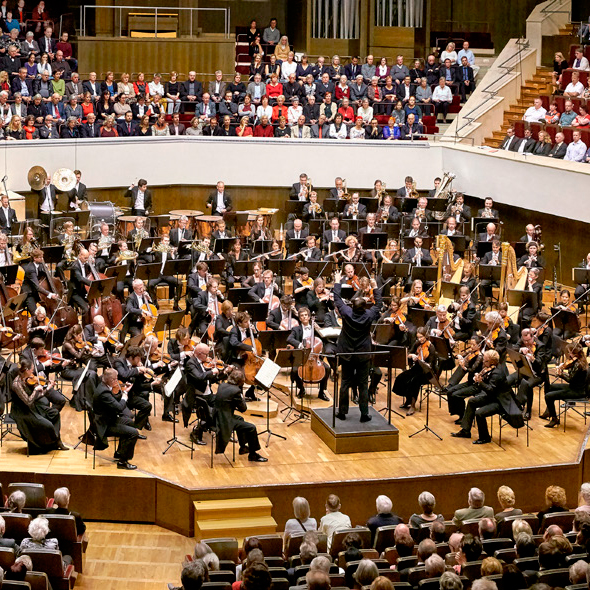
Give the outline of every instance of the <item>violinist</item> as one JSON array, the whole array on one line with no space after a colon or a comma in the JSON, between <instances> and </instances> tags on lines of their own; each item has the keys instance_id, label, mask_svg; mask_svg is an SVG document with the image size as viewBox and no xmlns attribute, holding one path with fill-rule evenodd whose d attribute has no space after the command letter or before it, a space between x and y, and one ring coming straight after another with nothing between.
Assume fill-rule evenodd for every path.
<instances>
[{"instance_id":1,"label":"violinist","mask_svg":"<svg viewBox=\"0 0 590 590\"><path fill-rule=\"evenodd\" d=\"M306 246L299 251L296 255L296 257L302 257L304 262L311 260L312 261L321 261L321 251L316 245L316 240L315 236L308 236L306 239Z\"/></svg>"},{"instance_id":2,"label":"violinist","mask_svg":"<svg viewBox=\"0 0 590 590\"><path fill-rule=\"evenodd\" d=\"M524 420L530 420L531 416L534 393L534 387L544 384L546 392L549 388L549 383L548 364L551 359L552 353L551 347L547 347L535 338L533 329L523 329L518 346L519 352L527 358L534 373L533 377L522 376L516 371L509 375L507 379L508 384L511 388L516 385L518 389L517 400L521 407L525 407L524 416Z\"/></svg>"},{"instance_id":3,"label":"violinist","mask_svg":"<svg viewBox=\"0 0 590 590\"><path fill-rule=\"evenodd\" d=\"M125 307L125 313L128 314L125 320L121 334L120 341L123 342L127 333L132 337L136 336L143 332L144 326L144 317L146 313L141 306L152 304L152 300L149 294L145 290L145 286L142 280L136 278L132 283L133 290L127 299Z\"/></svg>"},{"instance_id":4,"label":"violinist","mask_svg":"<svg viewBox=\"0 0 590 590\"><path fill-rule=\"evenodd\" d=\"M106 368L111 366L111 357L124 346L118 339L118 335L116 331L112 333L106 326L104 317L100 315L93 316L92 322L84 327L84 339L92 345L93 368L101 367Z\"/></svg>"},{"instance_id":5,"label":"violinist","mask_svg":"<svg viewBox=\"0 0 590 590\"><path fill-rule=\"evenodd\" d=\"M459 416L455 423L460 425L465 411L465 399L477 394L478 388L473 381L474 375L482 370L483 362L483 355L480 350L480 343L481 339L477 336L472 336L469 341L469 346L463 355L458 355L457 360L458 364L455 370L449 379L444 390L447 396L449 412L451 416ZM467 381L462 383L463 378L467 375Z\"/></svg>"},{"instance_id":6,"label":"violinist","mask_svg":"<svg viewBox=\"0 0 590 590\"><path fill-rule=\"evenodd\" d=\"M85 315L86 315L89 309L89 305L87 299L87 292L85 286L92 286L92 281L86 277L89 273L88 265L89 253L87 249L81 249L76 260L72 265L70 271L70 277L69 287L70 297L69 301Z\"/></svg>"},{"instance_id":7,"label":"violinist","mask_svg":"<svg viewBox=\"0 0 590 590\"><path fill-rule=\"evenodd\" d=\"M384 343L390 346L408 346L410 339L410 326L406 323L407 319L401 310L401 302L399 297L395 296L391 300L389 308L384 312L379 321L382 323L387 323L393 325L393 332L389 341L389 342Z\"/></svg>"},{"instance_id":8,"label":"violinist","mask_svg":"<svg viewBox=\"0 0 590 590\"><path fill-rule=\"evenodd\" d=\"M511 318L508 315L508 305L506 302L498 303L498 311L503 320L503 327L507 335L509 345L510 344L516 345L519 338L520 330L519 326L513 322Z\"/></svg>"},{"instance_id":9,"label":"violinist","mask_svg":"<svg viewBox=\"0 0 590 590\"><path fill-rule=\"evenodd\" d=\"M295 270L295 274L296 278L293 283L293 290L295 301L295 305L298 311L299 310L307 305L307 294L313 290L313 280L309 276L309 270L304 265Z\"/></svg>"},{"instance_id":10,"label":"violinist","mask_svg":"<svg viewBox=\"0 0 590 590\"><path fill-rule=\"evenodd\" d=\"M57 295L41 286L40 282L44 279L48 280L48 271L44 261L44 256L43 251L39 249L32 250L32 261L24 266L25 273L22 286L22 292L27 294L25 301L25 306L31 315L35 314L36 304L41 301L40 294L44 295L50 299L57 299Z\"/></svg>"},{"instance_id":11,"label":"violinist","mask_svg":"<svg viewBox=\"0 0 590 590\"><path fill-rule=\"evenodd\" d=\"M373 293L377 286L375 279L370 279L366 276L364 276L359 279L359 285L358 289L353 296L352 300L359 298L364 299L368 307L372 306L375 302Z\"/></svg>"},{"instance_id":12,"label":"violinist","mask_svg":"<svg viewBox=\"0 0 590 590\"><path fill-rule=\"evenodd\" d=\"M488 327L485 333L482 335L485 341L483 344L483 350L491 348L498 352L500 359L499 363L504 363L506 358L506 352L508 341L508 337L504 329L504 321L499 312L494 311L490 311L485 314L485 321Z\"/></svg>"},{"instance_id":13,"label":"violinist","mask_svg":"<svg viewBox=\"0 0 590 590\"><path fill-rule=\"evenodd\" d=\"M360 288L360 284L358 276L355 273L355 267L351 264L346 264L344 267L344 274L339 281L341 285L350 286L356 291Z\"/></svg>"},{"instance_id":14,"label":"violinist","mask_svg":"<svg viewBox=\"0 0 590 590\"><path fill-rule=\"evenodd\" d=\"M181 215L178 221L177 227L170 230L169 235L171 245L179 252L184 243L192 242L193 238L193 233L188 226L189 224L189 220L187 216ZM183 254L181 258L190 258L190 254Z\"/></svg>"},{"instance_id":15,"label":"violinist","mask_svg":"<svg viewBox=\"0 0 590 590\"><path fill-rule=\"evenodd\" d=\"M38 338L44 340L47 334L57 326L51 324L44 307L40 305L36 309L33 315L28 319L27 328L29 339Z\"/></svg>"},{"instance_id":16,"label":"violinist","mask_svg":"<svg viewBox=\"0 0 590 590\"><path fill-rule=\"evenodd\" d=\"M14 263L13 256L11 251L8 247L8 239L5 233L0 233L0 267L11 265Z\"/></svg>"},{"instance_id":17,"label":"violinist","mask_svg":"<svg viewBox=\"0 0 590 590\"><path fill-rule=\"evenodd\" d=\"M145 339L143 343L143 348L145 356L144 364L146 368L151 369L157 378L151 380L151 390L159 393L163 399L163 407L162 422L179 422L173 415L175 404L179 402L182 389L179 383L172 395L166 396L164 390L164 377L171 374L176 368L178 362L165 355L159 346L158 338L153 334L149 334Z\"/></svg>"},{"instance_id":18,"label":"violinist","mask_svg":"<svg viewBox=\"0 0 590 590\"><path fill-rule=\"evenodd\" d=\"M191 312L192 319L189 328L191 335L198 334L200 338L205 338L210 326L214 326L216 318L221 312L221 305L224 299L219 290L218 280L210 278L207 284L207 290L201 291L193 301ZM213 334L213 329L210 333Z\"/></svg>"},{"instance_id":19,"label":"violinist","mask_svg":"<svg viewBox=\"0 0 590 590\"><path fill-rule=\"evenodd\" d=\"M221 311L215 320L215 325L214 338L216 354L223 359L227 359L229 355L229 337L230 331L234 326L234 307L231 301L225 300L221 305Z\"/></svg>"},{"instance_id":20,"label":"violinist","mask_svg":"<svg viewBox=\"0 0 590 590\"><path fill-rule=\"evenodd\" d=\"M260 445L256 428L253 424L247 422L240 416L235 416L235 411L243 412L247 409L247 405L242 395L242 391L244 383L244 373L238 369L232 369L227 378L227 383L221 383L218 388L214 403L218 433L216 444L216 453L223 453L231 438L232 434L235 430L238 439L240 455L248 454L248 460L252 462L268 462L267 458L259 455Z\"/></svg>"},{"instance_id":21,"label":"violinist","mask_svg":"<svg viewBox=\"0 0 590 590\"><path fill-rule=\"evenodd\" d=\"M160 244L152 248L153 262L160 264L160 274L157 278L148 280L148 290L157 309L158 307L156 290L158 285L164 284L169 286L169 299L174 299L173 311L180 311L179 302L182 286L180 281L177 277L170 275L164 275L165 264L169 260L176 260L178 257L176 249L170 245L170 237L167 235L163 235Z\"/></svg>"},{"instance_id":22,"label":"violinist","mask_svg":"<svg viewBox=\"0 0 590 590\"><path fill-rule=\"evenodd\" d=\"M477 312L475 305L471 300L470 291L468 286L464 285L460 287L458 300L449 305L449 312L453 313L452 325L454 333L453 340L460 341L465 341L470 338L474 330L474 323Z\"/></svg>"},{"instance_id":23,"label":"violinist","mask_svg":"<svg viewBox=\"0 0 590 590\"><path fill-rule=\"evenodd\" d=\"M392 203L392 199L390 195L386 194L383 198L381 205L377 211L377 223L395 223L399 222L400 218L400 214L398 210Z\"/></svg>"},{"instance_id":24,"label":"violinist","mask_svg":"<svg viewBox=\"0 0 590 590\"><path fill-rule=\"evenodd\" d=\"M229 347L230 351L230 362L234 365L244 365L244 361L242 357L243 353L247 351L252 351L254 347L244 342L253 336L256 337L257 333L255 328L251 325L250 316L247 312L238 312L235 317L235 325L230 331ZM255 386L252 384L245 394L245 398L250 401L258 401L255 395Z\"/></svg>"},{"instance_id":25,"label":"violinist","mask_svg":"<svg viewBox=\"0 0 590 590\"><path fill-rule=\"evenodd\" d=\"M266 240L270 240L272 237L271 233L269 229L265 227L265 221L264 216L258 215L255 220L252 224L250 230L250 241Z\"/></svg>"},{"instance_id":26,"label":"violinist","mask_svg":"<svg viewBox=\"0 0 590 590\"><path fill-rule=\"evenodd\" d=\"M28 442L30 454L44 454L53 450L70 450L62 443L60 435L60 414L47 397L47 392L53 388L54 383L50 381L47 385L43 385L38 382L31 360L22 359L18 367L18 373L11 384L12 398L11 414L23 439Z\"/></svg>"},{"instance_id":27,"label":"violinist","mask_svg":"<svg viewBox=\"0 0 590 590\"><path fill-rule=\"evenodd\" d=\"M330 291L326 289L324 280L321 278L316 278L313 283L313 288L307 292L307 298L306 305L315 316L315 320L318 325L323 326L325 321L325 317L329 310L334 307L333 300Z\"/></svg>"},{"instance_id":28,"label":"violinist","mask_svg":"<svg viewBox=\"0 0 590 590\"><path fill-rule=\"evenodd\" d=\"M267 317L266 322L267 328L273 330L290 329L298 323L298 316L292 295L283 295L280 299L280 305L270 311Z\"/></svg>"},{"instance_id":29,"label":"violinist","mask_svg":"<svg viewBox=\"0 0 590 590\"><path fill-rule=\"evenodd\" d=\"M553 329L551 326L551 316L547 313L539 310L535 316L531 321L531 326L535 333L535 337L546 347L551 347L553 342Z\"/></svg>"},{"instance_id":30,"label":"violinist","mask_svg":"<svg viewBox=\"0 0 590 590\"><path fill-rule=\"evenodd\" d=\"M250 288L259 283L263 282L262 271L263 273L263 267L260 262L256 261L252 266L253 272L252 276L248 277L241 285L243 287L248 287Z\"/></svg>"},{"instance_id":31,"label":"violinist","mask_svg":"<svg viewBox=\"0 0 590 590\"><path fill-rule=\"evenodd\" d=\"M423 242L422 237L416 237L414 240L414 247L409 249L404 253L402 261L405 263L410 263L418 267L425 266L431 266L433 261L429 251L426 249L422 248Z\"/></svg>"},{"instance_id":32,"label":"violinist","mask_svg":"<svg viewBox=\"0 0 590 590\"><path fill-rule=\"evenodd\" d=\"M525 266L530 269L533 268L543 268L547 265L544 258L539 252L539 248L537 242L532 241L527 243L526 247L527 253L520 258L517 263L518 268Z\"/></svg>"},{"instance_id":33,"label":"violinist","mask_svg":"<svg viewBox=\"0 0 590 590\"><path fill-rule=\"evenodd\" d=\"M588 364L586 356L582 347L578 344L570 344L566 361L557 367L557 375L566 382L564 383L555 383L550 386L549 391L546 387L545 393L546 411L539 417L544 420L551 419L545 426L547 428L552 428L560 424L560 420L556 412L555 402L559 400L584 399L588 396L586 388Z\"/></svg>"},{"instance_id":34,"label":"violinist","mask_svg":"<svg viewBox=\"0 0 590 590\"><path fill-rule=\"evenodd\" d=\"M188 427L192 410L196 409L198 420L190 435L191 441L198 445L207 444L202 440L203 432L210 429L213 425L211 410L214 398L211 385L223 378L223 373L216 367L206 369L205 364L208 357L209 349L206 344L199 344L195 347L194 355L187 359L185 366L185 375L187 382L187 390L182 403L182 413L184 426Z\"/></svg>"},{"instance_id":35,"label":"violinist","mask_svg":"<svg viewBox=\"0 0 590 590\"><path fill-rule=\"evenodd\" d=\"M149 398L152 388L152 383L158 381L153 378L153 372L142 364L146 355L141 347L135 346L130 346L127 350L124 358L118 358L113 361L113 367L117 372L119 380L126 384L130 385L127 407L131 410L137 410L133 424L136 429L141 430L144 428L150 432L152 428L149 421L152 408ZM139 433L138 438L143 440L147 437Z\"/></svg>"},{"instance_id":36,"label":"violinist","mask_svg":"<svg viewBox=\"0 0 590 590\"><path fill-rule=\"evenodd\" d=\"M238 237L233 243L227 257L226 267L224 276L226 280L228 288L231 288L237 282L242 283L246 277L241 276L235 277L235 264L239 261L248 261L248 254L242 249L241 241Z\"/></svg>"},{"instance_id":37,"label":"violinist","mask_svg":"<svg viewBox=\"0 0 590 590\"><path fill-rule=\"evenodd\" d=\"M177 329L174 337L168 340L167 347L167 352L174 361L177 361L182 368L186 361L193 353L193 345L191 341L189 329L183 326L182 326Z\"/></svg>"},{"instance_id":38,"label":"violinist","mask_svg":"<svg viewBox=\"0 0 590 590\"><path fill-rule=\"evenodd\" d=\"M414 414L416 410L416 403L421 386L428 383L431 374L437 370L437 356L434 347L430 341L428 328L422 327L417 329L416 340L410 349L408 356L410 363L410 368L404 371L397 376L393 385L392 391L404 398L404 403L399 407L406 410L406 415L410 416Z\"/></svg>"},{"instance_id":39,"label":"violinist","mask_svg":"<svg viewBox=\"0 0 590 590\"><path fill-rule=\"evenodd\" d=\"M310 348L312 343L312 335L314 340L321 340L320 336L313 333L311 321L311 315L308 308L303 307L299 309L299 324L292 329L287 340L288 347L297 349L304 348ZM297 397L302 398L305 396L305 388L304 383L298 373L298 367L294 367L291 373L291 381L295 383L297 388ZM323 401L330 401L325 392L329 377L329 368L324 362L325 374L319 385L319 389L318 398Z\"/></svg>"},{"instance_id":40,"label":"violinist","mask_svg":"<svg viewBox=\"0 0 590 590\"><path fill-rule=\"evenodd\" d=\"M27 360L31 362L36 376L46 377L52 372L56 372L71 362L66 360L54 364L54 360L45 348L45 344L43 340L39 338L33 338L22 352L20 356L20 360ZM52 386L45 391L45 396L54 408L60 413L66 402L66 399L60 391Z\"/></svg>"},{"instance_id":41,"label":"violinist","mask_svg":"<svg viewBox=\"0 0 590 590\"><path fill-rule=\"evenodd\" d=\"M311 191L309 198L309 201L304 204L303 208L302 217L303 221L307 222L311 219L320 219L324 218L324 211L322 207L318 202L318 196L316 191Z\"/></svg>"},{"instance_id":42,"label":"violinist","mask_svg":"<svg viewBox=\"0 0 590 590\"><path fill-rule=\"evenodd\" d=\"M413 307L430 310L434 308L430 305L430 301L423 289L423 284L420 279L416 279L412 284L409 293L401 299L401 304L406 304L408 308Z\"/></svg>"},{"instance_id":43,"label":"violinist","mask_svg":"<svg viewBox=\"0 0 590 590\"><path fill-rule=\"evenodd\" d=\"M505 369L500 362L500 356L496 350L486 350L483 357L483 369L472 378L479 391L469 399L466 410L461 422L461 430L450 435L459 438L471 438L471 430L474 418L477 420L478 432L478 439L473 443L477 445L491 443L491 438L489 434L486 418L495 414L502 414L511 426L517 428L524 425L521 411L506 380Z\"/></svg>"},{"instance_id":44,"label":"violinist","mask_svg":"<svg viewBox=\"0 0 590 590\"><path fill-rule=\"evenodd\" d=\"M70 328L64 340L62 348L62 357L72 361L71 364L67 365L61 372L61 376L65 379L72 382L73 395L70 401L70 406L74 407L78 412L91 408L94 394L98 381L98 377L96 371L96 365L92 363L92 357L91 355L92 345L84 340L84 336L82 328L78 323ZM85 378L78 389L76 389L77 383L84 371L86 364L91 363L86 374Z\"/></svg>"},{"instance_id":45,"label":"violinist","mask_svg":"<svg viewBox=\"0 0 590 590\"><path fill-rule=\"evenodd\" d=\"M500 266L502 262L501 243L497 238L492 241L492 250L486 253L480 261L480 265L491 266ZM492 287L498 287L499 285L497 282L486 279L482 279L480 282L479 292L480 290L480 298L484 301L486 306L491 299L492 295Z\"/></svg>"},{"instance_id":46,"label":"violinist","mask_svg":"<svg viewBox=\"0 0 590 590\"><path fill-rule=\"evenodd\" d=\"M448 370L454 368L454 360L450 348L455 345L454 332L453 326L448 316L446 305L438 305L435 310L437 315L429 318L425 326L429 331L429 336L446 339L449 345L447 357L439 358L439 369Z\"/></svg>"},{"instance_id":47,"label":"violinist","mask_svg":"<svg viewBox=\"0 0 590 590\"><path fill-rule=\"evenodd\" d=\"M533 298L532 305L528 300L526 303L520 310L519 315L519 324L522 328L529 327L532 319L537 312L542 306L542 294L543 284L538 280L540 272L538 267L532 267L528 272L527 283L526 281L525 290L535 293L536 297Z\"/></svg>"},{"instance_id":48,"label":"violinist","mask_svg":"<svg viewBox=\"0 0 590 590\"><path fill-rule=\"evenodd\" d=\"M119 298L121 302L124 302L124 290L126 286L129 291L131 291L136 267L137 253L136 253L129 249L127 242L124 240L119 240L118 245L119 249L117 254L113 254L107 261L107 266L116 266L120 265L128 267L126 273L122 281L117 281L116 287L113 291L115 295Z\"/></svg>"},{"instance_id":49,"label":"violinist","mask_svg":"<svg viewBox=\"0 0 590 590\"><path fill-rule=\"evenodd\" d=\"M263 282L255 284L248 292L250 299L254 301L268 303L269 305L269 311L277 307L270 304L275 296L279 300L282 294L278 286L274 280L274 273L270 270L265 270L263 273Z\"/></svg>"},{"instance_id":50,"label":"violinist","mask_svg":"<svg viewBox=\"0 0 590 590\"><path fill-rule=\"evenodd\" d=\"M578 314L578 309L575 304L571 302L571 294L566 288L560 291L560 299L556 309L562 310L571 313ZM563 331L561 327L555 327L553 331L554 335L564 340L568 340L576 336L576 332L569 330Z\"/></svg>"},{"instance_id":51,"label":"violinist","mask_svg":"<svg viewBox=\"0 0 590 590\"><path fill-rule=\"evenodd\" d=\"M138 438L144 438L133 425L133 420L127 407L128 401L128 388L122 388L118 380L117 370L108 367L103 373L101 381L96 390L93 401L93 410L97 439L94 449L101 450L108 448L108 436L116 436L120 441L113 457L118 460L117 469L135 470L136 466L128 462L133 458L135 446Z\"/></svg>"}]
</instances>

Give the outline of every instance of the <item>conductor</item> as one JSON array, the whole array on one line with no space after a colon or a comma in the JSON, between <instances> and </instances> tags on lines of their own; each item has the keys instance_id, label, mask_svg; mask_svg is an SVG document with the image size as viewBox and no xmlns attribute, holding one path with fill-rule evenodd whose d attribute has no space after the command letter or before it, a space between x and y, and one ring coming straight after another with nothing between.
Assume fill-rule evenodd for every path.
<instances>
[{"instance_id":1,"label":"conductor","mask_svg":"<svg viewBox=\"0 0 590 590\"><path fill-rule=\"evenodd\" d=\"M367 301L363 298L354 299L351 305L346 304L341 297L341 273L337 272L335 277L334 296L334 302L342 318L342 330L337 342L337 351L342 368L342 378L339 396L339 405L336 417L341 420L345 420L349 407L349 389L356 384L359 392L359 406L361 414L360 421L367 422L372 419L368 412L368 381L371 362L371 324L379 319L382 302L382 294L381 289L374 289L375 304L367 311ZM353 356L346 353L358 353L365 352L369 354L357 354Z\"/></svg>"}]
</instances>

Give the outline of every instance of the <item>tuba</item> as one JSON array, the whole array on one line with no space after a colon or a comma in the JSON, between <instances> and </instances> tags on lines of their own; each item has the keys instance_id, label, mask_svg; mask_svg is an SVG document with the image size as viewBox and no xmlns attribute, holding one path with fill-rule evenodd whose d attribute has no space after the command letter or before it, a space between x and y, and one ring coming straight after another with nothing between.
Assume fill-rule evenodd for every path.
<instances>
[{"instance_id":1,"label":"tuba","mask_svg":"<svg viewBox=\"0 0 590 590\"><path fill-rule=\"evenodd\" d=\"M435 193L433 198L447 198L447 208L455 202L454 192L451 189L452 183L456 176L455 174L448 172L444 172L440 184ZM442 221L445 216L445 211L434 211L434 218L438 221Z\"/></svg>"}]
</instances>

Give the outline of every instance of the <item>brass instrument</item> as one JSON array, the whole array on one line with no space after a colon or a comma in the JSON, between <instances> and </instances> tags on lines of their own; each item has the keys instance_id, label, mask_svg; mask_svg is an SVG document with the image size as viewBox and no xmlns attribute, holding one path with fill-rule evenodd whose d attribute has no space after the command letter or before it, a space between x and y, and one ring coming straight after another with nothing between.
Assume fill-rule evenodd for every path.
<instances>
[{"instance_id":1,"label":"brass instrument","mask_svg":"<svg viewBox=\"0 0 590 590\"><path fill-rule=\"evenodd\" d=\"M138 253L130 250L125 250L127 251L119 251L119 255L117 257L115 261L116 264L124 260L127 261L134 260L138 257Z\"/></svg>"},{"instance_id":2,"label":"brass instrument","mask_svg":"<svg viewBox=\"0 0 590 590\"><path fill-rule=\"evenodd\" d=\"M141 241L145 238L149 237L149 234L145 229L141 228L143 229L138 229L136 234L134 237L134 246L136 250L140 247Z\"/></svg>"},{"instance_id":3,"label":"brass instrument","mask_svg":"<svg viewBox=\"0 0 590 590\"><path fill-rule=\"evenodd\" d=\"M322 208L320 204L316 202L315 203L311 203L308 208L310 212L317 214L321 214L322 212Z\"/></svg>"},{"instance_id":4,"label":"brass instrument","mask_svg":"<svg viewBox=\"0 0 590 590\"><path fill-rule=\"evenodd\" d=\"M13 260L15 264L19 264L23 261L31 258L32 251L38 247L37 241L32 241L26 243L22 245L20 254L16 248L13 253Z\"/></svg>"},{"instance_id":5,"label":"brass instrument","mask_svg":"<svg viewBox=\"0 0 590 590\"><path fill-rule=\"evenodd\" d=\"M358 215L359 211L359 209L358 204L354 204L350 205L348 212L351 215Z\"/></svg>"},{"instance_id":6,"label":"brass instrument","mask_svg":"<svg viewBox=\"0 0 590 590\"><path fill-rule=\"evenodd\" d=\"M378 201L378 209L382 208L382 204L384 196L386 196L386 184L382 182L381 184L381 188L379 189L377 193Z\"/></svg>"},{"instance_id":7,"label":"brass instrument","mask_svg":"<svg viewBox=\"0 0 590 590\"><path fill-rule=\"evenodd\" d=\"M346 179L343 179L343 192L340 198L347 201L350 201L351 197L351 196L348 192L347 188L347 184Z\"/></svg>"},{"instance_id":8,"label":"brass instrument","mask_svg":"<svg viewBox=\"0 0 590 590\"><path fill-rule=\"evenodd\" d=\"M204 253L207 255L211 255L213 252L203 243L205 242L199 242L195 240L188 247L188 249L197 251L198 252Z\"/></svg>"},{"instance_id":9,"label":"brass instrument","mask_svg":"<svg viewBox=\"0 0 590 590\"><path fill-rule=\"evenodd\" d=\"M160 243L152 248L152 252L155 252L171 254L175 252L176 248L169 244L165 244L161 242Z\"/></svg>"},{"instance_id":10,"label":"brass instrument","mask_svg":"<svg viewBox=\"0 0 590 590\"><path fill-rule=\"evenodd\" d=\"M483 218L492 218L494 217L492 212L491 209L485 208L483 209L481 216Z\"/></svg>"},{"instance_id":11,"label":"brass instrument","mask_svg":"<svg viewBox=\"0 0 590 590\"><path fill-rule=\"evenodd\" d=\"M99 251L109 248L114 242L115 241L113 236L109 235L106 236L102 235L101 236L97 243L97 247Z\"/></svg>"},{"instance_id":12,"label":"brass instrument","mask_svg":"<svg viewBox=\"0 0 590 590\"><path fill-rule=\"evenodd\" d=\"M71 263L75 261L77 257L77 252L80 249L75 247L76 243L80 239L75 235L71 235L65 234L62 243L65 247L64 252L64 256L67 262Z\"/></svg>"},{"instance_id":13,"label":"brass instrument","mask_svg":"<svg viewBox=\"0 0 590 590\"><path fill-rule=\"evenodd\" d=\"M448 202L447 207L455 202L455 192L451 190L452 181L456 178L455 174L448 172L444 172L440 184L435 193L433 198L446 198ZM433 215L437 221L441 221L444 219L445 211L435 211Z\"/></svg>"},{"instance_id":14,"label":"brass instrument","mask_svg":"<svg viewBox=\"0 0 590 590\"><path fill-rule=\"evenodd\" d=\"M33 166L29 171L27 177L28 182L32 190L39 191L44 188L47 177L48 179L48 174L44 168L40 166Z\"/></svg>"},{"instance_id":15,"label":"brass instrument","mask_svg":"<svg viewBox=\"0 0 590 590\"><path fill-rule=\"evenodd\" d=\"M65 168L60 168L53 174L52 178L52 182L57 189L62 192L69 192L75 187L76 183L76 177L73 171L69 169Z\"/></svg>"}]
</instances>

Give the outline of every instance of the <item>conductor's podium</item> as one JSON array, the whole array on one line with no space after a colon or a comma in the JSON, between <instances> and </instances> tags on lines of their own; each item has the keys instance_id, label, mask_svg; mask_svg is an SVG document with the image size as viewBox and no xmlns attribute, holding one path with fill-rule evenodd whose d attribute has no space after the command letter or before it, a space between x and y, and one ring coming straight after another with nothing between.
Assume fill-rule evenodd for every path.
<instances>
[{"instance_id":1,"label":"conductor's podium","mask_svg":"<svg viewBox=\"0 0 590 590\"><path fill-rule=\"evenodd\" d=\"M399 447L399 430L388 422L383 416L371 407L369 407L369 414L373 419L369 422L360 423L360 409L356 406L351 406L346 421L336 420L333 428L332 423L332 407L311 409L311 427L313 431L335 454L340 454L385 451L397 451Z\"/></svg>"}]
</instances>

